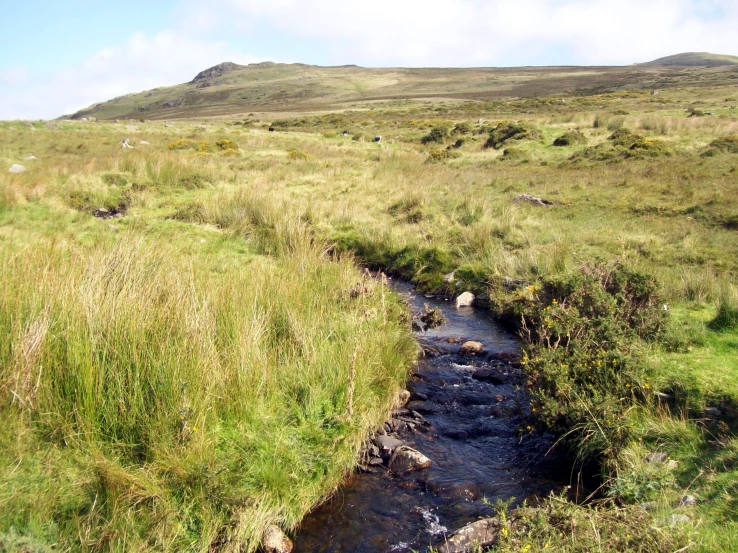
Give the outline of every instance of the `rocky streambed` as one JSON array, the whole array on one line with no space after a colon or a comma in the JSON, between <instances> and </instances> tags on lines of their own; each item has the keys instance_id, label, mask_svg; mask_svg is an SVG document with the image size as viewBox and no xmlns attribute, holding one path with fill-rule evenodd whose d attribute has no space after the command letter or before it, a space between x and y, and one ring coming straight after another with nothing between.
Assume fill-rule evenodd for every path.
<instances>
[{"instance_id":1,"label":"rocky streambed","mask_svg":"<svg viewBox=\"0 0 738 553\"><path fill-rule=\"evenodd\" d=\"M513 336L503 331L487 314L468 307L457 307L444 299L419 295L406 284L395 284L397 291L405 295L413 311L421 313L438 308L446 320L440 327L417 331L418 341L424 352L408 383L404 406L397 409L368 445L363 464L336 493L333 498L306 517L296 538L294 551L298 553L371 553L420 551L445 544L446 551L464 551L451 545L462 538L450 536L465 526L476 522L475 532L492 532L487 523L478 521L494 516L497 500L513 500L513 504L545 495L569 482L569 463L553 454L546 454L552 444L551 437L522 434L519 429L530 407L518 362L520 345Z\"/></svg>"}]
</instances>

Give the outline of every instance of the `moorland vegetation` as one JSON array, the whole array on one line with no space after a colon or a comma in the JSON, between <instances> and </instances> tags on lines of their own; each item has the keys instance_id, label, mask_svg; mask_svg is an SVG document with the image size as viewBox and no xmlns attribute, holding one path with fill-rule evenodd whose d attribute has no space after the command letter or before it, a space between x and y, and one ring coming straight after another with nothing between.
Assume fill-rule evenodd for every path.
<instances>
[{"instance_id":1,"label":"moorland vegetation","mask_svg":"<svg viewBox=\"0 0 738 553\"><path fill-rule=\"evenodd\" d=\"M524 367L535 410L520 432L556 432L575 457L575 468L596 465L601 473L601 488L582 506L560 497L500 514L507 526L496 547L500 551L723 551L738 550L738 355L738 193L738 95L732 82L662 88L658 97L645 90L488 101L444 100L388 101L363 109L160 122L114 121L1 122L0 162L25 165L26 172L0 174L0 327L5 338L0 346L0 541L7 551L254 550L269 523L290 529L350 471L368 433L384 421L416 352L403 306L382 281L362 274L360 265L411 281L424 291L453 295L468 290L525 341ZM516 200L522 193L547 199L546 207ZM690 118L690 107L713 114ZM379 145L361 138L385 136ZM126 136L134 148L118 147Z\"/></svg>"}]
</instances>

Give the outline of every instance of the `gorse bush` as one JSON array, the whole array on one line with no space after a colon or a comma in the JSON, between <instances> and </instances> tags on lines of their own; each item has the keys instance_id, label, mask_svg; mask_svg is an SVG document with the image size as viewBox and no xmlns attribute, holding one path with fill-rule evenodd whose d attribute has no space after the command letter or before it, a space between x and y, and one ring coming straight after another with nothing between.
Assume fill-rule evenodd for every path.
<instances>
[{"instance_id":1,"label":"gorse bush","mask_svg":"<svg viewBox=\"0 0 738 553\"><path fill-rule=\"evenodd\" d=\"M553 146L562 147L583 144L587 144L587 139L584 134L577 130L568 131L554 140Z\"/></svg>"},{"instance_id":2,"label":"gorse bush","mask_svg":"<svg viewBox=\"0 0 738 553\"><path fill-rule=\"evenodd\" d=\"M485 143L484 147L487 148L501 149L509 140L516 140L533 139L538 138L539 133L523 124L523 123L504 122L499 124L489 132L489 137Z\"/></svg>"},{"instance_id":3,"label":"gorse bush","mask_svg":"<svg viewBox=\"0 0 738 553\"><path fill-rule=\"evenodd\" d=\"M493 306L503 319L514 325L530 345L525 367L528 383L534 391L533 407L536 420L544 427L563 433L579 428L580 432L572 437L582 455L608 453L614 455L628 435L621 427L621 414L635 401L645 385L645 371L639 357L641 341L657 339L664 327L665 317L655 279L620 264L586 265L579 271L559 277L547 277L532 285L513 292L500 291L493 299Z\"/></svg>"},{"instance_id":4,"label":"gorse bush","mask_svg":"<svg viewBox=\"0 0 738 553\"><path fill-rule=\"evenodd\" d=\"M443 149L439 150L435 150L430 152L426 161L426 163L436 163L445 161L450 159L454 159L460 157L461 155L460 153L453 150L447 149Z\"/></svg>"},{"instance_id":5,"label":"gorse bush","mask_svg":"<svg viewBox=\"0 0 738 553\"><path fill-rule=\"evenodd\" d=\"M421 140L421 144L438 143L442 143L449 138L450 134L448 127L439 125L433 127L428 135L424 136Z\"/></svg>"}]
</instances>

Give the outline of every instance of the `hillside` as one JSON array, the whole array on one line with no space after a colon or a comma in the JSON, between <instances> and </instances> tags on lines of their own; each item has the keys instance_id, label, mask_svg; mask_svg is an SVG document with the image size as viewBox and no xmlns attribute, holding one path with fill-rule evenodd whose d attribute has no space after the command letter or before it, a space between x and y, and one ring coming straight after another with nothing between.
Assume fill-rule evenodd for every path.
<instances>
[{"instance_id":1,"label":"hillside","mask_svg":"<svg viewBox=\"0 0 738 553\"><path fill-rule=\"evenodd\" d=\"M665 57L641 64L641 66L662 67L714 67L738 65L738 57L736 56L714 54L703 52L693 52L689 53L684 53Z\"/></svg>"},{"instance_id":2,"label":"hillside","mask_svg":"<svg viewBox=\"0 0 738 553\"><path fill-rule=\"evenodd\" d=\"M100 119L132 118L169 119L269 112L299 111L308 112L366 107L368 103L393 100L419 100L438 99L465 101L488 101L512 98L528 98L569 95L585 95L613 91L711 84L715 85L738 74L738 65L725 67L721 72L687 68L687 54L676 56L681 62L656 61L649 64L626 67L535 67L513 68L366 68L355 66L324 67L301 64L281 64L266 62L243 66L228 61L204 70L187 83L123 96L89 107L74 114L72 118L94 117Z\"/></svg>"}]
</instances>

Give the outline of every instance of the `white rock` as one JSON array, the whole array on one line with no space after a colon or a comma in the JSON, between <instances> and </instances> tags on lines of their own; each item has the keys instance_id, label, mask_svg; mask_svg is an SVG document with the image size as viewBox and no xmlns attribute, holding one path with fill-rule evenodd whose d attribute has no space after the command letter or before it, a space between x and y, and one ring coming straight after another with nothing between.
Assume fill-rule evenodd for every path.
<instances>
[{"instance_id":1,"label":"white rock","mask_svg":"<svg viewBox=\"0 0 738 553\"><path fill-rule=\"evenodd\" d=\"M37 158L33 155L29 155L24 158L24 160L30 161L32 160L36 160Z\"/></svg>"},{"instance_id":2,"label":"white rock","mask_svg":"<svg viewBox=\"0 0 738 553\"><path fill-rule=\"evenodd\" d=\"M27 169L27 168L22 165L18 164L12 164L9 169L10 174L11 173L22 173L28 170Z\"/></svg>"},{"instance_id":3,"label":"white rock","mask_svg":"<svg viewBox=\"0 0 738 553\"><path fill-rule=\"evenodd\" d=\"M396 474L405 474L409 472L421 470L428 468L433 463L430 459L421 453L407 446L399 446L394 450L388 466L391 471Z\"/></svg>"},{"instance_id":4,"label":"white rock","mask_svg":"<svg viewBox=\"0 0 738 553\"><path fill-rule=\"evenodd\" d=\"M291 553L293 549L293 543L282 531L279 527L272 525L265 530L263 537L263 546L267 553Z\"/></svg>"},{"instance_id":5,"label":"white rock","mask_svg":"<svg viewBox=\"0 0 738 553\"><path fill-rule=\"evenodd\" d=\"M485 547L492 545L497 541L500 530L500 524L498 520L494 519L482 519L467 525L456 532L450 537L436 550L440 553L471 553Z\"/></svg>"},{"instance_id":6,"label":"white rock","mask_svg":"<svg viewBox=\"0 0 738 553\"><path fill-rule=\"evenodd\" d=\"M142 140L138 143L141 145L150 145L150 142Z\"/></svg>"},{"instance_id":7,"label":"white rock","mask_svg":"<svg viewBox=\"0 0 738 553\"><path fill-rule=\"evenodd\" d=\"M472 306L475 298L474 294L470 292L465 292L456 298L456 308Z\"/></svg>"}]
</instances>

